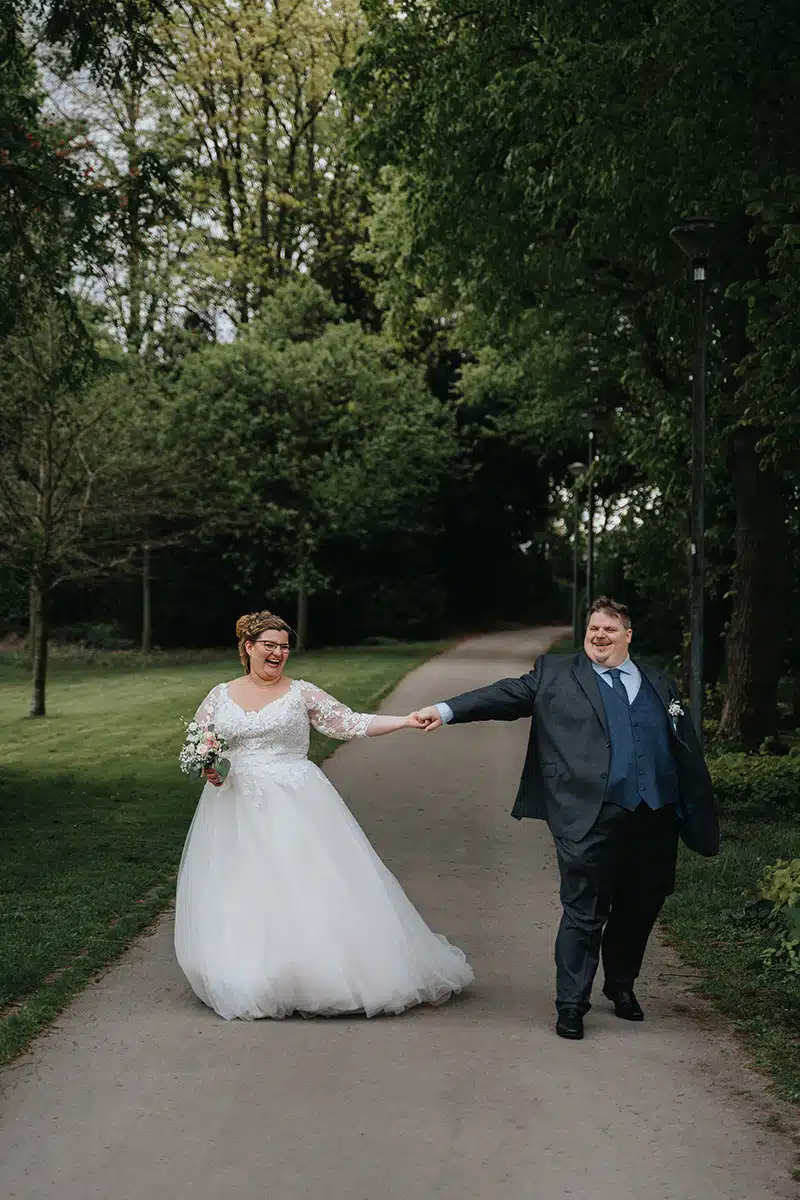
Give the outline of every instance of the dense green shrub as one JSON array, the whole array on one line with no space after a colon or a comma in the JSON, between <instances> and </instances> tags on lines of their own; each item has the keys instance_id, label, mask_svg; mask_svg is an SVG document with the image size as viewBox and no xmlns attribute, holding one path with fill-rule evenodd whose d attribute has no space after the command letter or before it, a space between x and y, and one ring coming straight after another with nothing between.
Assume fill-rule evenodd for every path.
<instances>
[{"instance_id":1,"label":"dense green shrub","mask_svg":"<svg viewBox=\"0 0 800 1200\"><path fill-rule=\"evenodd\" d=\"M764 952L763 960L766 967L781 967L800 977L800 857L790 861L779 860L765 871L761 887L762 903L769 905L766 915L769 922L776 930L778 940Z\"/></svg>"},{"instance_id":2,"label":"dense green shrub","mask_svg":"<svg viewBox=\"0 0 800 1200\"><path fill-rule=\"evenodd\" d=\"M77 645L87 650L116 651L133 649L135 645L134 641L116 621L106 621L104 622L85 622L69 626L59 626L54 632L55 640Z\"/></svg>"},{"instance_id":3,"label":"dense green shrub","mask_svg":"<svg viewBox=\"0 0 800 1200\"><path fill-rule=\"evenodd\" d=\"M725 753L709 759L709 765L721 814L730 814L777 817L784 814L800 813L800 756L749 755L742 753Z\"/></svg>"}]
</instances>

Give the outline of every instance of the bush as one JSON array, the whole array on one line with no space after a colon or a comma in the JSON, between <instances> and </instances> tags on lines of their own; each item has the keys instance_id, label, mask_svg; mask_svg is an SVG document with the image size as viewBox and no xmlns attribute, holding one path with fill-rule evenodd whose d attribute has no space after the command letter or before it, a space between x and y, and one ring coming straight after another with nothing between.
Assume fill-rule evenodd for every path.
<instances>
[{"instance_id":1,"label":"bush","mask_svg":"<svg viewBox=\"0 0 800 1200\"><path fill-rule=\"evenodd\" d=\"M709 768L714 783L717 800L722 814L775 817L800 813L800 756L749 755L742 753L724 753L709 759Z\"/></svg>"},{"instance_id":2,"label":"bush","mask_svg":"<svg viewBox=\"0 0 800 1200\"><path fill-rule=\"evenodd\" d=\"M759 754L770 756L784 756L790 754L791 748L790 744L776 735L769 735L763 742L759 748Z\"/></svg>"},{"instance_id":3,"label":"bush","mask_svg":"<svg viewBox=\"0 0 800 1200\"><path fill-rule=\"evenodd\" d=\"M119 651L133 649L137 643L115 622L88 622L69 626L60 627L53 632L53 640L79 645L82 649L105 651Z\"/></svg>"},{"instance_id":4,"label":"bush","mask_svg":"<svg viewBox=\"0 0 800 1200\"><path fill-rule=\"evenodd\" d=\"M766 950L763 956L764 965L769 968L777 966L788 970L791 974L800 976L800 857L790 861L780 860L766 869L761 889L762 904L770 905L765 914L768 921L777 930L777 942Z\"/></svg>"}]
</instances>

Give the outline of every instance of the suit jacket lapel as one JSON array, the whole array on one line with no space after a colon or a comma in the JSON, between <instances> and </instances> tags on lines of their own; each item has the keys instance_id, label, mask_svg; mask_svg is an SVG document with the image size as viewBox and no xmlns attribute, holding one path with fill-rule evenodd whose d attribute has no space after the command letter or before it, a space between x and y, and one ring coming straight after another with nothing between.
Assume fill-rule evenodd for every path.
<instances>
[{"instance_id":1,"label":"suit jacket lapel","mask_svg":"<svg viewBox=\"0 0 800 1200\"><path fill-rule=\"evenodd\" d=\"M667 712L670 729L681 745L687 745L678 733L673 720L669 715L668 708L672 698L666 678L661 672L649 666L636 662L642 675L654 688Z\"/></svg>"},{"instance_id":2,"label":"suit jacket lapel","mask_svg":"<svg viewBox=\"0 0 800 1200\"><path fill-rule=\"evenodd\" d=\"M607 735L608 729L605 710L599 690L599 686L597 676L591 665L591 661L585 653L582 652L575 657L573 668L573 674L592 705Z\"/></svg>"},{"instance_id":3,"label":"suit jacket lapel","mask_svg":"<svg viewBox=\"0 0 800 1200\"><path fill-rule=\"evenodd\" d=\"M668 686L664 676L658 671L649 666L637 662L636 665L642 675L651 685L655 689L665 708L668 708L671 699Z\"/></svg>"}]
</instances>

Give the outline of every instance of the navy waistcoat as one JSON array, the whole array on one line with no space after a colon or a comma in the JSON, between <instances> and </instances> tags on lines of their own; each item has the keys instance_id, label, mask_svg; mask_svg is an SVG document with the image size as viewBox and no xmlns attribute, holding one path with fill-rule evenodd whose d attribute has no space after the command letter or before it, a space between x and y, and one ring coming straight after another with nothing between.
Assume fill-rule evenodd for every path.
<instances>
[{"instance_id":1,"label":"navy waistcoat","mask_svg":"<svg viewBox=\"0 0 800 1200\"><path fill-rule=\"evenodd\" d=\"M677 779L669 738L668 716L656 691L643 675L639 692L630 706L603 681L597 681L606 714L611 745L611 761L606 796L607 800L633 810L642 802L654 810L677 801Z\"/></svg>"}]
</instances>

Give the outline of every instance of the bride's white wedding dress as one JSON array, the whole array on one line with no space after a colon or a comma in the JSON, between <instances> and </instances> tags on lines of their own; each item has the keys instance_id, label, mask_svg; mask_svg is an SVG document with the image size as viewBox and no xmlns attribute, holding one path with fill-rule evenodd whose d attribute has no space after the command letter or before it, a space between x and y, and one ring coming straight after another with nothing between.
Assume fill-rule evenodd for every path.
<instances>
[{"instance_id":1,"label":"bride's white wedding dress","mask_svg":"<svg viewBox=\"0 0 800 1200\"><path fill-rule=\"evenodd\" d=\"M203 726L212 723L229 744L230 774L222 787L205 786L186 840L177 885L175 948L178 961L196 995L225 1019L283 1017L291 1013L329 1015L347 1012L396 1013L423 1002L439 1003L468 985L475 977L462 952L430 930L378 856L332 784L308 758L310 724L326 735L346 740L365 735L372 716L354 712L312 684L296 679L282 696L257 711L245 711L231 698L227 683L214 688L198 710L197 719Z\"/></svg>"}]
</instances>

